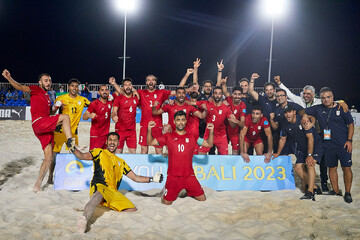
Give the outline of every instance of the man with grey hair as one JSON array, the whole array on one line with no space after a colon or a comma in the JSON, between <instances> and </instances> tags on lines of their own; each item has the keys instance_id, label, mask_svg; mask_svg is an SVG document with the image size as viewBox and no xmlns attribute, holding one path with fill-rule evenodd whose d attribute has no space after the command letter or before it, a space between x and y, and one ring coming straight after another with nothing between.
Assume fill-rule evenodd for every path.
<instances>
[{"instance_id":1,"label":"man with grey hair","mask_svg":"<svg viewBox=\"0 0 360 240\"><path fill-rule=\"evenodd\" d=\"M306 108L314 105L318 105L322 104L321 99L315 97L315 89L314 87L310 85L306 85L303 89L301 96L298 96L291 92L280 80L280 76L275 76L274 79L275 81L281 89L285 90L287 94L289 100L293 101L293 102L298 104L304 108Z\"/></svg>"}]
</instances>

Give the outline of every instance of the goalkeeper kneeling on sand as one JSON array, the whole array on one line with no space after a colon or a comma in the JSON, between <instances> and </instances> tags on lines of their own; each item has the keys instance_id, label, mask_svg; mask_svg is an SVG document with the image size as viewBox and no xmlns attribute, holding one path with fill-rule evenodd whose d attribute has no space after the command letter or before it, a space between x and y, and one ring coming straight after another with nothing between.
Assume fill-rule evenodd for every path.
<instances>
[{"instance_id":1,"label":"goalkeeper kneeling on sand","mask_svg":"<svg viewBox=\"0 0 360 240\"><path fill-rule=\"evenodd\" d=\"M88 222L92 216L97 206L101 204L112 209L117 211L132 212L137 210L133 203L121 193L118 191L122 178L124 174L132 180L141 183L147 183L152 182L161 183L163 179L163 175L159 172L154 175L154 177L148 177L137 175L132 171L125 161L114 154L119 142L119 135L115 132L110 132L107 136L106 145L108 149L95 148L89 152L83 153L76 149L73 152L78 159L85 160L92 160L94 164L94 172L92 180L90 184L90 195L91 197L89 201L85 206L83 216L78 221L77 225L79 233L85 233Z\"/></svg>"}]
</instances>

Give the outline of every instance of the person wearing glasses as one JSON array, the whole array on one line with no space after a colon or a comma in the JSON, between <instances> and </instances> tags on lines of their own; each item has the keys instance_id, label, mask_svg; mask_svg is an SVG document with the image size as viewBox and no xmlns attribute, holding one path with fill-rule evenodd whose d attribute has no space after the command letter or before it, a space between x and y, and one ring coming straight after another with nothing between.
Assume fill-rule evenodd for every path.
<instances>
[{"instance_id":1,"label":"person wearing glasses","mask_svg":"<svg viewBox=\"0 0 360 240\"><path fill-rule=\"evenodd\" d=\"M309 120L314 124L315 120L307 115L315 117L319 122L321 132L321 136L324 150L325 165L329 168L329 174L330 180L333 190L329 191L329 195L333 195L342 196L342 193L338 185L338 174L337 172L338 160L340 160L341 166L343 171L345 187L345 194L344 198L345 202L350 203L353 201L350 193L351 189L353 175L351 170L352 162L351 156L352 150L352 140L354 132L354 121L349 111L345 112L334 100L334 96L332 91L329 87L325 87L320 90L320 97L323 104L304 109L306 113L303 117L303 121Z\"/></svg>"}]
</instances>

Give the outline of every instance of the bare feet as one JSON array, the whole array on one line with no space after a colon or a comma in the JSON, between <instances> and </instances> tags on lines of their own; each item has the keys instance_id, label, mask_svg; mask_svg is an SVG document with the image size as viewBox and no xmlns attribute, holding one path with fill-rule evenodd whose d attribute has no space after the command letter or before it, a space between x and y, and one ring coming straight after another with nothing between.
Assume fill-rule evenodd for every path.
<instances>
[{"instance_id":1,"label":"bare feet","mask_svg":"<svg viewBox=\"0 0 360 240\"><path fill-rule=\"evenodd\" d=\"M77 227L78 233L83 234L86 232L87 224L87 222L85 216L82 216L82 217L78 219L77 223Z\"/></svg>"},{"instance_id":2,"label":"bare feet","mask_svg":"<svg viewBox=\"0 0 360 240\"><path fill-rule=\"evenodd\" d=\"M41 182L39 182L37 181L33 188L33 191L36 193L40 191L41 191Z\"/></svg>"}]
</instances>

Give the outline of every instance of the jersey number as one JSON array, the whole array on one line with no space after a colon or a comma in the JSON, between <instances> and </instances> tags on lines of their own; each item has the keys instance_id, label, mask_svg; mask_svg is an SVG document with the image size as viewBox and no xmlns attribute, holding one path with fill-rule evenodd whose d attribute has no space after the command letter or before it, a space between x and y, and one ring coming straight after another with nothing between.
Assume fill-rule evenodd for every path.
<instances>
[{"instance_id":1,"label":"jersey number","mask_svg":"<svg viewBox=\"0 0 360 240\"><path fill-rule=\"evenodd\" d=\"M178 152L184 152L184 145L182 144L178 144Z\"/></svg>"},{"instance_id":2,"label":"jersey number","mask_svg":"<svg viewBox=\"0 0 360 240\"><path fill-rule=\"evenodd\" d=\"M130 106L129 111L130 112L134 111L133 110L132 106Z\"/></svg>"},{"instance_id":3,"label":"jersey number","mask_svg":"<svg viewBox=\"0 0 360 240\"><path fill-rule=\"evenodd\" d=\"M150 107L154 106L153 105L153 103L151 99L150 101Z\"/></svg>"},{"instance_id":4,"label":"jersey number","mask_svg":"<svg viewBox=\"0 0 360 240\"><path fill-rule=\"evenodd\" d=\"M214 122L216 117L214 114L212 120Z\"/></svg>"},{"instance_id":5,"label":"jersey number","mask_svg":"<svg viewBox=\"0 0 360 240\"><path fill-rule=\"evenodd\" d=\"M108 117L108 112L106 112L105 115L105 119L109 118Z\"/></svg>"},{"instance_id":6,"label":"jersey number","mask_svg":"<svg viewBox=\"0 0 360 240\"><path fill-rule=\"evenodd\" d=\"M71 108L72 114L77 113L77 109L78 108L75 107Z\"/></svg>"}]
</instances>

